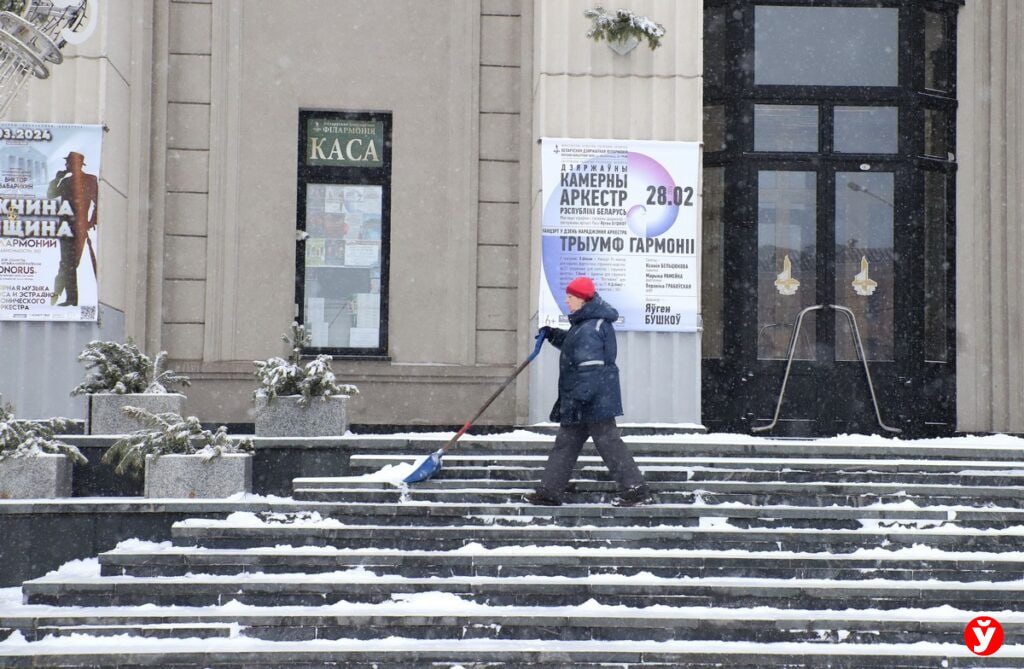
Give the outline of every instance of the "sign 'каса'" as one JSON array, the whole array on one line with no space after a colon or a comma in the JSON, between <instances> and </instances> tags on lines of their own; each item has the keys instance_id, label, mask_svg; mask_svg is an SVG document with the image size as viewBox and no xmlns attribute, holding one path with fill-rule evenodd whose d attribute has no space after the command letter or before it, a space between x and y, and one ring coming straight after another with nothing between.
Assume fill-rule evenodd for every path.
<instances>
[{"instance_id":1,"label":"sign '\u043a\u0430\u0441\u0430'","mask_svg":"<svg viewBox=\"0 0 1024 669\"><path fill-rule=\"evenodd\" d=\"M307 131L307 149L305 159L306 164L317 166L352 167L382 167L384 130L382 122L376 121L318 118L308 120Z\"/></svg>"}]
</instances>

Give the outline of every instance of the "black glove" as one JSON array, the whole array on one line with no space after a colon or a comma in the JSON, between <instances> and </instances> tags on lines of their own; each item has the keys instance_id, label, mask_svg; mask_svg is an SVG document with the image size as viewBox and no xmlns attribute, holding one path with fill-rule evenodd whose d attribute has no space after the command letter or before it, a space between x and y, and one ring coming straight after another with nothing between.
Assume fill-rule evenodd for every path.
<instances>
[{"instance_id":1,"label":"black glove","mask_svg":"<svg viewBox=\"0 0 1024 669\"><path fill-rule=\"evenodd\" d=\"M555 329L550 326L542 326L537 332L542 335L547 341L551 341L552 332Z\"/></svg>"}]
</instances>

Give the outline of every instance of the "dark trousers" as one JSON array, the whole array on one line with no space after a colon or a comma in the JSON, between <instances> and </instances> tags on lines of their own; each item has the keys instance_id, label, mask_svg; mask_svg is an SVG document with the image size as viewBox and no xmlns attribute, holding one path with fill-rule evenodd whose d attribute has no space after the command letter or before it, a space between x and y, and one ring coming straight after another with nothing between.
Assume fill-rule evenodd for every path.
<instances>
[{"instance_id":1,"label":"dark trousers","mask_svg":"<svg viewBox=\"0 0 1024 669\"><path fill-rule=\"evenodd\" d=\"M57 274L55 278L53 293L54 303L61 293L66 293L66 300L61 304L72 305L79 305L77 273L87 241L88 225L80 225L75 221L74 228L75 235L72 239L63 238L59 239L60 249L60 262Z\"/></svg>"},{"instance_id":2,"label":"dark trousers","mask_svg":"<svg viewBox=\"0 0 1024 669\"><path fill-rule=\"evenodd\" d=\"M549 454L539 488L552 497L559 498L565 490L582 448L588 437L592 437L596 448L604 463L622 491L645 483L644 479L631 454L621 437L614 419L600 422L576 425L562 425L558 431L553 448Z\"/></svg>"},{"instance_id":3,"label":"dark trousers","mask_svg":"<svg viewBox=\"0 0 1024 669\"><path fill-rule=\"evenodd\" d=\"M77 269L82 255L77 239L61 239L59 243L61 257L53 292L56 299L62 292L66 292L66 298L65 303L72 305L77 305L78 299Z\"/></svg>"}]
</instances>

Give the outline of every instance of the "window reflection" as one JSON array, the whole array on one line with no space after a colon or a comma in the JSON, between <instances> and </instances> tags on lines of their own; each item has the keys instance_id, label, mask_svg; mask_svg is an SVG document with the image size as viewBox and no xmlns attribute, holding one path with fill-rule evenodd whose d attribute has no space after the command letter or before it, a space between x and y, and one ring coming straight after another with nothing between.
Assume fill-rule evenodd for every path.
<instances>
[{"instance_id":1,"label":"window reflection","mask_svg":"<svg viewBox=\"0 0 1024 669\"><path fill-rule=\"evenodd\" d=\"M834 110L834 151L841 153L869 153L892 154L898 151L898 109L893 107L837 106Z\"/></svg>"},{"instance_id":2,"label":"window reflection","mask_svg":"<svg viewBox=\"0 0 1024 669\"><path fill-rule=\"evenodd\" d=\"M704 33L703 54L705 85L713 87L722 86L725 82L725 75L727 67L726 58L726 17L724 8L710 8L705 8L704 17Z\"/></svg>"},{"instance_id":3,"label":"window reflection","mask_svg":"<svg viewBox=\"0 0 1024 669\"><path fill-rule=\"evenodd\" d=\"M947 306L948 302L947 285L949 266L946 248L947 244L946 231L947 208L946 177L943 173L927 172L925 176L924 207L924 248L924 318L925 360L948 362L948 345Z\"/></svg>"},{"instance_id":4,"label":"window reflection","mask_svg":"<svg viewBox=\"0 0 1024 669\"><path fill-rule=\"evenodd\" d=\"M835 294L836 304L853 310L867 360L893 360L894 293L894 175L890 173L841 172L836 174L835 197L835 245ZM836 360L853 361L859 360L852 332L846 319L836 318Z\"/></svg>"},{"instance_id":5,"label":"window reflection","mask_svg":"<svg viewBox=\"0 0 1024 669\"><path fill-rule=\"evenodd\" d=\"M727 148L725 108L719 104L712 106L705 106L703 110L703 132L705 148L706 152L716 152L724 150Z\"/></svg>"},{"instance_id":6,"label":"window reflection","mask_svg":"<svg viewBox=\"0 0 1024 669\"><path fill-rule=\"evenodd\" d=\"M308 184L306 194L306 241L304 322L311 335L311 347L350 348L376 348L380 346L380 288L381 276L382 186L327 184Z\"/></svg>"},{"instance_id":7,"label":"window reflection","mask_svg":"<svg viewBox=\"0 0 1024 669\"><path fill-rule=\"evenodd\" d=\"M764 5L755 7L755 23L754 78L756 85L898 86L898 10L894 8L850 7L801 7Z\"/></svg>"},{"instance_id":8,"label":"window reflection","mask_svg":"<svg viewBox=\"0 0 1024 669\"><path fill-rule=\"evenodd\" d=\"M925 133L925 155L947 159L949 158L948 153L947 131L948 117L944 111L938 110L925 110Z\"/></svg>"},{"instance_id":9,"label":"window reflection","mask_svg":"<svg viewBox=\"0 0 1024 669\"><path fill-rule=\"evenodd\" d=\"M759 359L782 359L786 357L796 318L803 308L815 303L816 287L816 176L815 172L759 171L758 176L758 323L757 343ZM794 358L799 359L813 359L815 350L815 312L811 312L804 319L798 338Z\"/></svg>"},{"instance_id":10,"label":"window reflection","mask_svg":"<svg viewBox=\"0 0 1024 669\"><path fill-rule=\"evenodd\" d=\"M816 106L802 105L768 105L760 104L754 106L754 128L755 132L754 147L756 151L791 152L814 152L818 150L818 111Z\"/></svg>"},{"instance_id":11,"label":"window reflection","mask_svg":"<svg viewBox=\"0 0 1024 669\"><path fill-rule=\"evenodd\" d=\"M947 33L947 23L945 15L934 12L925 11L925 88L938 91L951 92L950 61L950 50L949 37Z\"/></svg>"},{"instance_id":12,"label":"window reflection","mask_svg":"<svg viewBox=\"0 0 1024 669\"><path fill-rule=\"evenodd\" d=\"M702 205L702 305L701 312L703 321L702 350L702 358L722 358L723 342L724 245L724 226L722 218L724 206L725 168L719 167L709 167L704 170Z\"/></svg>"}]
</instances>

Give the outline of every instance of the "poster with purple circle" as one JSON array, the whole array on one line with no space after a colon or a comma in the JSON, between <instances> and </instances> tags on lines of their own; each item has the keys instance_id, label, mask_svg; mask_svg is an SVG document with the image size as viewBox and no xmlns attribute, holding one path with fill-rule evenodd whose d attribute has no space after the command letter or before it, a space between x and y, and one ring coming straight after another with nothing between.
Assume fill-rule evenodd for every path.
<instances>
[{"instance_id":1,"label":"poster with purple circle","mask_svg":"<svg viewBox=\"0 0 1024 669\"><path fill-rule=\"evenodd\" d=\"M697 332L699 321L700 274L699 269L700 240L699 143L632 140L542 139L541 291L537 324L567 327L568 308L565 302L565 285L578 275L591 276L600 295L621 314L616 329L638 331Z\"/></svg>"}]
</instances>

